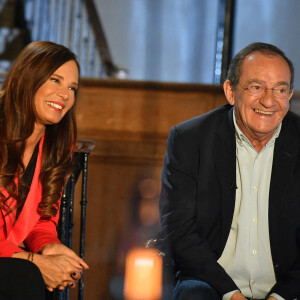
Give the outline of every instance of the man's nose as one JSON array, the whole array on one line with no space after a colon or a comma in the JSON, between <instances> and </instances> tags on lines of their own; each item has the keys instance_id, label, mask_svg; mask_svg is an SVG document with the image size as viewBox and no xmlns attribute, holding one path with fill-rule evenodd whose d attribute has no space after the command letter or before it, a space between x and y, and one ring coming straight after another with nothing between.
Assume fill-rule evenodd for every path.
<instances>
[{"instance_id":1,"label":"man's nose","mask_svg":"<svg viewBox=\"0 0 300 300\"><path fill-rule=\"evenodd\" d=\"M273 106L276 100L273 94L273 89L269 88L267 88L266 87L265 92L260 99L260 103L265 107L269 107Z\"/></svg>"}]
</instances>

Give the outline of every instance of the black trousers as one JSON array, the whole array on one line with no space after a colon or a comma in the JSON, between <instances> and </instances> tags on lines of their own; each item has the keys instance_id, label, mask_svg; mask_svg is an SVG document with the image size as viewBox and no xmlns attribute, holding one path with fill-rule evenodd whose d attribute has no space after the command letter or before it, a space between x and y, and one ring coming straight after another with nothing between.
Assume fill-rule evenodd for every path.
<instances>
[{"instance_id":1,"label":"black trousers","mask_svg":"<svg viewBox=\"0 0 300 300\"><path fill-rule=\"evenodd\" d=\"M40 271L36 265L28 261L23 259L11 258L0 258L0 300L45 300L45 284Z\"/></svg>"}]
</instances>

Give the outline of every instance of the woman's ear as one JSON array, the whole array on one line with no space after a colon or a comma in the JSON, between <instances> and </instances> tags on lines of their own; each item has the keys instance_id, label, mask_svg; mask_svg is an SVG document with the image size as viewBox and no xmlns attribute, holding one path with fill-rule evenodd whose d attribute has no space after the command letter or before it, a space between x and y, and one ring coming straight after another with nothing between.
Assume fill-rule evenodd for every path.
<instances>
[{"instance_id":1,"label":"woman's ear","mask_svg":"<svg viewBox=\"0 0 300 300\"><path fill-rule=\"evenodd\" d=\"M233 105L235 104L233 88L230 81L228 80L226 80L223 85L223 89L227 100L229 104Z\"/></svg>"}]
</instances>

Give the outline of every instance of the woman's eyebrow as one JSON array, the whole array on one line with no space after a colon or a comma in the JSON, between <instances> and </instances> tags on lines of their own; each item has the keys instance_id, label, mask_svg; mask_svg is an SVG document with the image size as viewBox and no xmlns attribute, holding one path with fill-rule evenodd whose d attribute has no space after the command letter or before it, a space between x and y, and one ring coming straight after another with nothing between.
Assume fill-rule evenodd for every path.
<instances>
[{"instance_id":1,"label":"woman's eyebrow","mask_svg":"<svg viewBox=\"0 0 300 300\"><path fill-rule=\"evenodd\" d=\"M64 80L64 77L60 75L54 73L52 76L55 76L63 80ZM72 84L73 84L77 86L78 86L78 83L76 82L72 82Z\"/></svg>"}]
</instances>

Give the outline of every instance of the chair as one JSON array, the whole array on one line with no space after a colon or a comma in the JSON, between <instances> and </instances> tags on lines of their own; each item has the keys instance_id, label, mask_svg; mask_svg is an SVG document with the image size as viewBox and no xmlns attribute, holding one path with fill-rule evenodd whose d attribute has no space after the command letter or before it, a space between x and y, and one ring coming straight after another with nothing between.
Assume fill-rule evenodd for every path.
<instances>
[{"instance_id":1,"label":"chair","mask_svg":"<svg viewBox=\"0 0 300 300\"><path fill-rule=\"evenodd\" d=\"M72 249L73 228L74 196L74 191L76 183L81 173L82 173L82 188L80 206L81 206L80 235L79 256L84 259L85 255L85 240L86 222L87 198L87 185L88 163L88 158L95 146L95 141L80 139L76 145L73 157L74 165L74 170L64 189L61 202L60 214L60 218L58 226L58 237L63 244ZM69 288L67 288L63 291L59 291L57 290L51 293L47 291L46 300L69 300ZM83 300L84 284L84 277L83 274L78 283L78 300Z\"/></svg>"}]
</instances>

